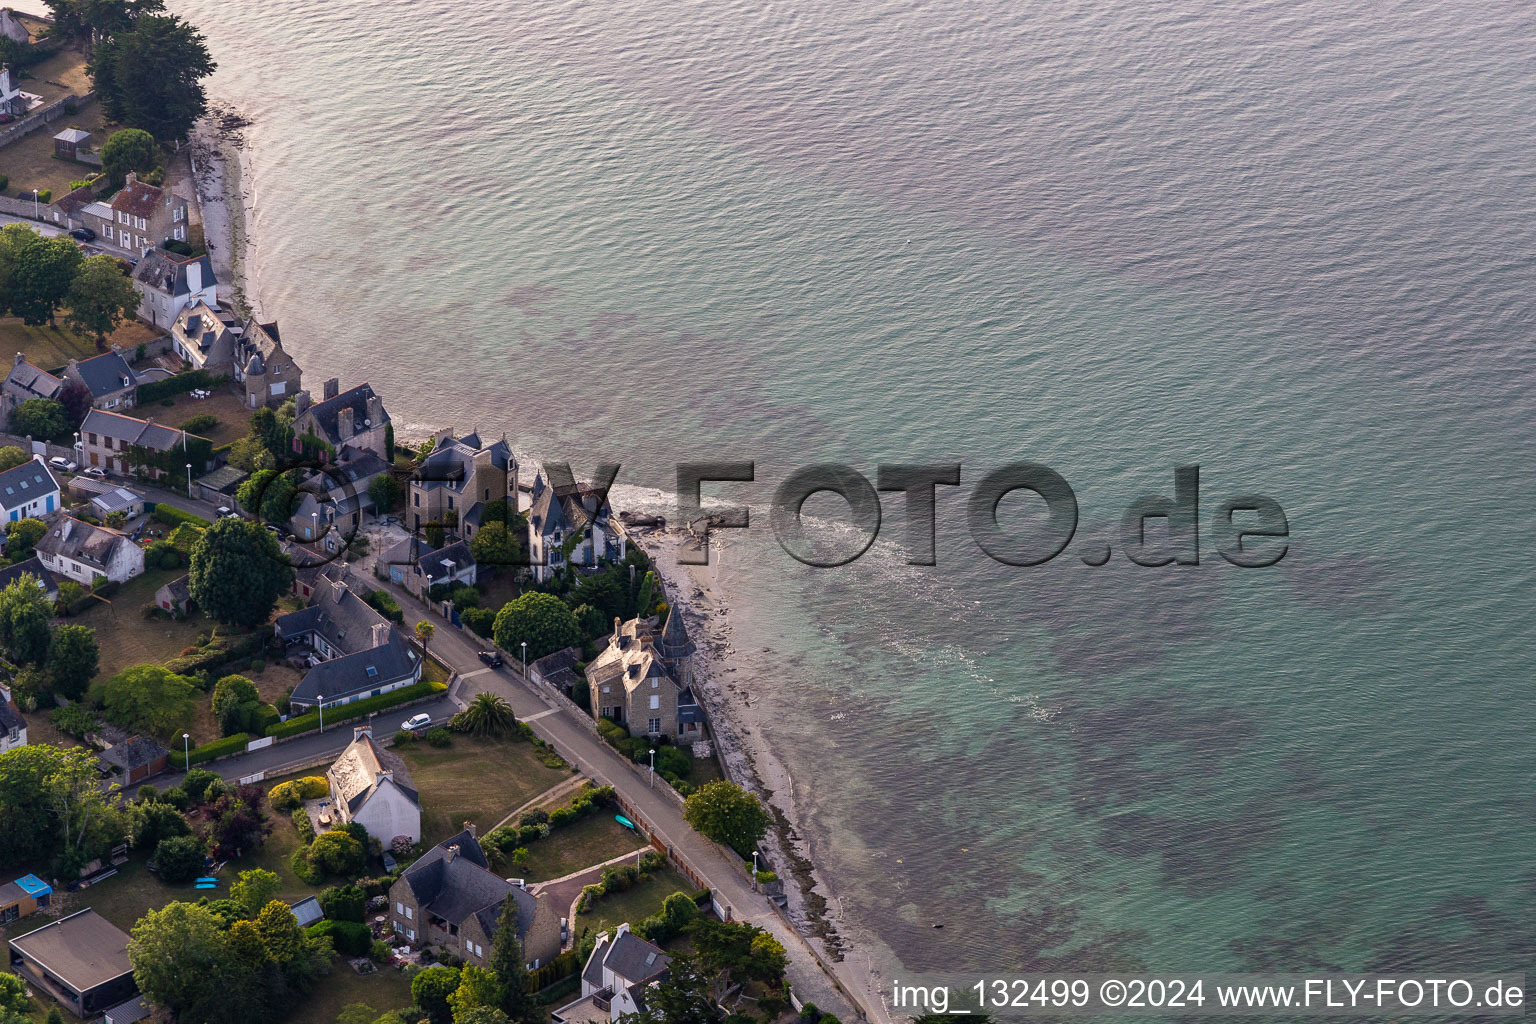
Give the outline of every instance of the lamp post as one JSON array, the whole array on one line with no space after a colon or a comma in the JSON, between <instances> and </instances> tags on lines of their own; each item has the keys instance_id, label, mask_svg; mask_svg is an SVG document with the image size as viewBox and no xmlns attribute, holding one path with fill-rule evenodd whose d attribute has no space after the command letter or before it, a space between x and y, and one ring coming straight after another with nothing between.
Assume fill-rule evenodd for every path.
<instances>
[{"instance_id":1,"label":"lamp post","mask_svg":"<svg viewBox=\"0 0 1536 1024\"><path fill-rule=\"evenodd\" d=\"M192 463L186 463L188 495L190 499L192 493Z\"/></svg>"},{"instance_id":2,"label":"lamp post","mask_svg":"<svg viewBox=\"0 0 1536 1024\"><path fill-rule=\"evenodd\" d=\"M654 764L654 760L656 752L655 748L650 748L649 752L650 756L650 770L648 779L649 787L654 789L654 777L655 771Z\"/></svg>"},{"instance_id":3,"label":"lamp post","mask_svg":"<svg viewBox=\"0 0 1536 1024\"><path fill-rule=\"evenodd\" d=\"M183 732L184 748L184 769L190 770L189 742L189 733Z\"/></svg>"},{"instance_id":4,"label":"lamp post","mask_svg":"<svg viewBox=\"0 0 1536 1024\"><path fill-rule=\"evenodd\" d=\"M527 667L526 654L527 642L524 640L521 644L522 674L525 682L527 678Z\"/></svg>"},{"instance_id":5,"label":"lamp post","mask_svg":"<svg viewBox=\"0 0 1536 1024\"><path fill-rule=\"evenodd\" d=\"M34 219L40 219L39 208L39 190L35 188L33 189L34 201Z\"/></svg>"},{"instance_id":6,"label":"lamp post","mask_svg":"<svg viewBox=\"0 0 1536 1024\"><path fill-rule=\"evenodd\" d=\"M316 701L319 711L319 731L323 733L324 728L323 715L323 697L322 697Z\"/></svg>"}]
</instances>

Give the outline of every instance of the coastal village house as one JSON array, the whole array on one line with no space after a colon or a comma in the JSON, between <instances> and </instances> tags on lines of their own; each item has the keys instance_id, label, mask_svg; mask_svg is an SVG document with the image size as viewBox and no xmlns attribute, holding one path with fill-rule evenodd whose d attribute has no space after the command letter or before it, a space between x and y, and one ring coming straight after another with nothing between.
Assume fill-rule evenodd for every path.
<instances>
[{"instance_id":1,"label":"coastal village house","mask_svg":"<svg viewBox=\"0 0 1536 1024\"><path fill-rule=\"evenodd\" d=\"M83 384L90 393L92 407L103 410L126 410L135 406L138 379L119 349L114 346L110 351L83 361L72 358L63 376Z\"/></svg>"},{"instance_id":2,"label":"coastal village house","mask_svg":"<svg viewBox=\"0 0 1536 1024\"><path fill-rule=\"evenodd\" d=\"M685 741L699 738L704 717L692 690L692 658L695 648L687 635L681 612L672 606L660 636L655 636L647 620L632 619L625 623L615 618L614 630L606 647L587 666L585 672L589 693L589 704L594 716L610 720L629 729L632 735L666 736Z\"/></svg>"},{"instance_id":3,"label":"coastal village house","mask_svg":"<svg viewBox=\"0 0 1536 1024\"><path fill-rule=\"evenodd\" d=\"M622 560L627 552L627 536L612 515L607 496L591 486L578 483L557 486L549 484L541 473L536 476L531 492L532 503L528 513L528 550L533 574L537 582L545 582L565 565L593 566L602 561ZM568 543L572 544L570 552L565 551Z\"/></svg>"},{"instance_id":4,"label":"coastal village house","mask_svg":"<svg viewBox=\"0 0 1536 1024\"><path fill-rule=\"evenodd\" d=\"M85 464L115 473L140 473L156 480L167 475L167 471L159 466L144 464L141 460L149 453L168 453L178 449L186 452L189 439L195 437L179 429L156 424L152 419L145 419L94 409L87 415L80 428L81 450ZM201 469L194 461L194 473Z\"/></svg>"},{"instance_id":5,"label":"coastal village house","mask_svg":"<svg viewBox=\"0 0 1536 1024\"><path fill-rule=\"evenodd\" d=\"M408 503L411 529L418 533L425 524L436 522L468 539L472 538L485 507L489 502L506 499L512 514L517 511L517 464L505 436L491 443L484 442L476 431L457 439L446 429L434 436L435 448L421 463L410 480Z\"/></svg>"},{"instance_id":6,"label":"coastal village house","mask_svg":"<svg viewBox=\"0 0 1536 1024\"><path fill-rule=\"evenodd\" d=\"M302 657L312 665L289 697L292 707L306 710L346 703L389 692L420 681L423 660L386 618L353 592L345 580L322 575L309 607L277 618L274 629L292 657Z\"/></svg>"},{"instance_id":7,"label":"coastal village house","mask_svg":"<svg viewBox=\"0 0 1536 1024\"><path fill-rule=\"evenodd\" d=\"M375 479L389 471L390 466L382 457L370 451L349 447L341 449L337 460L312 473L300 484L298 499L289 522L290 532L306 541L317 541L335 529L339 532L344 547L361 524L361 514L373 511L376 506L369 489Z\"/></svg>"},{"instance_id":8,"label":"coastal village house","mask_svg":"<svg viewBox=\"0 0 1536 1024\"><path fill-rule=\"evenodd\" d=\"M404 760L373 742L370 725L354 727L354 740L328 769L327 778L337 819L343 823L358 822L388 850L396 838L405 837L415 844L421 837L421 811L418 794Z\"/></svg>"},{"instance_id":9,"label":"coastal village house","mask_svg":"<svg viewBox=\"0 0 1536 1024\"><path fill-rule=\"evenodd\" d=\"M477 580L478 568L467 542L459 541L435 550L423 543L417 542L417 557L408 567L402 582L419 600L427 601L430 590L435 586L461 584L473 586Z\"/></svg>"},{"instance_id":10,"label":"coastal village house","mask_svg":"<svg viewBox=\"0 0 1536 1024\"><path fill-rule=\"evenodd\" d=\"M60 488L48 467L39 455L32 460L0 473L0 521L13 522L23 518L43 518L60 508Z\"/></svg>"},{"instance_id":11,"label":"coastal village house","mask_svg":"<svg viewBox=\"0 0 1536 1024\"><path fill-rule=\"evenodd\" d=\"M155 597L155 606L171 614L173 618L182 619L189 613L192 605L188 575L183 575L158 587Z\"/></svg>"},{"instance_id":12,"label":"coastal village house","mask_svg":"<svg viewBox=\"0 0 1536 1024\"><path fill-rule=\"evenodd\" d=\"M217 281L208 255L187 258L156 247L145 253L134 270L132 280L141 297L138 313L140 318L163 330L170 329L184 309L197 304L217 305Z\"/></svg>"},{"instance_id":13,"label":"coastal village house","mask_svg":"<svg viewBox=\"0 0 1536 1024\"><path fill-rule=\"evenodd\" d=\"M10 940L10 967L37 989L46 993L83 1020L93 1018L138 992L127 952L129 937L89 907Z\"/></svg>"},{"instance_id":14,"label":"coastal village house","mask_svg":"<svg viewBox=\"0 0 1536 1024\"><path fill-rule=\"evenodd\" d=\"M650 986L667 979L671 958L655 945L631 932L628 923L620 923L611 935L607 932L600 933L581 974L581 997L551 1012L554 1024L589 1024L596 1021L616 1021L625 1016L639 1013L645 1009L645 995Z\"/></svg>"},{"instance_id":15,"label":"coastal village house","mask_svg":"<svg viewBox=\"0 0 1536 1024\"><path fill-rule=\"evenodd\" d=\"M387 441L390 435L388 414L368 383L361 384L345 392L340 392L338 379L332 378L324 383L322 401L313 405L307 392L300 392L296 397L294 429L297 435L310 434L326 442L340 455L343 448L352 448L371 452L385 458L390 458Z\"/></svg>"},{"instance_id":16,"label":"coastal village house","mask_svg":"<svg viewBox=\"0 0 1536 1024\"><path fill-rule=\"evenodd\" d=\"M238 338L234 353L233 378L243 387L245 407L252 409L278 405L299 393L301 385L301 368L282 348L277 322L262 324L253 318L245 324Z\"/></svg>"},{"instance_id":17,"label":"coastal village house","mask_svg":"<svg viewBox=\"0 0 1536 1024\"><path fill-rule=\"evenodd\" d=\"M97 243L105 248L136 259L146 251L169 241L187 241L189 233L189 205L187 199L171 188L163 188L139 181L135 172L129 172L124 186L108 201L97 200L79 209L83 226L97 232Z\"/></svg>"},{"instance_id":18,"label":"coastal village house","mask_svg":"<svg viewBox=\"0 0 1536 1024\"><path fill-rule=\"evenodd\" d=\"M170 330L173 351L193 369L206 371L214 376L229 376L233 370L237 337L242 325L237 317L203 301L198 301L187 306L178 314Z\"/></svg>"},{"instance_id":19,"label":"coastal village house","mask_svg":"<svg viewBox=\"0 0 1536 1024\"><path fill-rule=\"evenodd\" d=\"M169 765L169 751L151 738L135 735L114 744L98 755L98 764L103 773L111 782L127 787L137 785L166 771Z\"/></svg>"},{"instance_id":20,"label":"coastal village house","mask_svg":"<svg viewBox=\"0 0 1536 1024\"><path fill-rule=\"evenodd\" d=\"M58 599L57 583L53 576L43 565L40 558L35 554L19 562L0 569L0 591L23 576L29 576L43 593L45 598L50 604Z\"/></svg>"},{"instance_id":21,"label":"coastal village house","mask_svg":"<svg viewBox=\"0 0 1536 1024\"><path fill-rule=\"evenodd\" d=\"M61 516L39 540L36 546L38 556L49 571L89 586L98 575L114 582L123 582L144 572L144 550L119 531L92 525L69 516Z\"/></svg>"},{"instance_id":22,"label":"coastal village house","mask_svg":"<svg viewBox=\"0 0 1536 1024\"><path fill-rule=\"evenodd\" d=\"M22 353L16 352L12 368L0 389L0 418L8 425L14 412L25 401L36 398L52 399L57 400L64 385L64 381L28 362Z\"/></svg>"},{"instance_id":23,"label":"coastal village house","mask_svg":"<svg viewBox=\"0 0 1536 1024\"><path fill-rule=\"evenodd\" d=\"M534 969L558 955L561 948L560 913L546 896L533 894L491 872L473 826L467 824L464 831L434 847L403 871L389 891L391 925L397 936L414 946L443 947L472 965L485 967L505 901L515 902L517 935L528 967Z\"/></svg>"}]
</instances>

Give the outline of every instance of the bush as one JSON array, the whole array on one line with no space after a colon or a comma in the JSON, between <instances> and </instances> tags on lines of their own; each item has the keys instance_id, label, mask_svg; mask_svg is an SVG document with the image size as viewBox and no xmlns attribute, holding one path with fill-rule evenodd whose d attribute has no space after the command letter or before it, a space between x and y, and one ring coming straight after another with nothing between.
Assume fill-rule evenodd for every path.
<instances>
[{"instance_id":1,"label":"bush","mask_svg":"<svg viewBox=\"0 0 1536 1024\"><path fill-rule=\"evenodd\" d=\"M182 789L191 803L202 803L205 798L210 787L216 782L221 781L215 773L205 769L193 768L187 772L181 784Z\"/></svg>"},{"instance_id":2,"label":"bush","mask_svg":"<svg viewBox=\"0 0 1536 1024\"><path fill-rule=\"evenodd\" d=\"M182 566L182 555L174 543L168 540L160 540L151 545L146 552L146 566L165 570L173 570Z\"/></svg>"},{"instance_id":3,"label":"bush","mask_svg":"<svg viewBox=\"0 0 1536 1024\"><path fill-rule=\"evenodd\" d=\"M485 639L492 639L496 610L478 607L461 609L461 620L465 626L479 636Z\"/></svg>"},{"instance_id":4,"label":"bush","mask_svg":"<svg viewBox=\"0 0 1536 1024\"><path fill-rule=\"evenodd\" d=\"M429 730L426 734L426 740L429 745L436 748L445 748L451 745L452 739L451 733L445 728L440 727Z\"/></svg>"},{"instance_id":5,"label":"bush","mask_svg":"<svg viewBox=\"0 0 1536 1024\"><path fill-rule=\"evenodd\" d=\"M330 936L337 952L353 956L365 955L369 953L373 942L371 933L365 924L353 921L323 920L309 927L306 933L312 937Z\"/></svg>"},{"instance_id":6,"label":"bush","mask_svg":"<svg viewBox=\"0 0 1536 1024\"><path fill-rule=\"evenodd\" d=\"M536 825L548 822L549 818L549 814L541 809L536 809L523 813L519 818L519 825Z\"/></svg>"},{"instance_id":7,"label":"bush","mask_svg":"<svg viewBox=\"0 0 1536 1024\"><path fill-rule=\"evenodd\" d=\"M241 732L209 743L190 750L190 764L194 765L242 751L252 738L249 734ZM183 763L185 756L183 750L171 750L170 764L175 768L186 767Z\"/></svg>"},{"instance_id":8,"label":"bush","mask_svg":"<svg viewBox=\"0 0 1536 1024\"><path fill-rule=\"evenodd\" d=\"M267 797L275 809L281 811L290 811L299 806L300 802L307 799L318 799L325 796L330 790L325 777L309 776L282 783L272 788Z\"/></svg>"},{"instance_id":9,"label":"bush","mask_svg":"<svg viewBox=\"0 0 1536 1024\"><path fill-rule=\"evenodd\" d=\"M387 591L380 589L373 591L366 601L386 618L397 624L403 624L403 613L398 604Z\"/></svg>"},{"instance_id":10,"label":"bush","mask_svg":"<svg viewBox=\"0 0 1536 1024\"><path fill-rule=\"evenodd\" d=\"M50 719L54 726L61 732L77 738L82 738L88 733L95 731L99 724L97 718L78 702L57 708L50 715Z\"/></svg>"},{"instance_id":11,"label":"bush","mask_svg":"<svg viewBox=\"0 0 1536 1024\"><path fill-rule=\"evenodd\" d=\"M171 884L184 884L199 876L204 868L206 851L201 839L193 836L174 836L161 841L156 848L153 859L154 865L162 881Z\"/></svg>"},{"instance_id":12,"label":"bush","mask_svg":"<svg viewBox=\"0 0 1536 1024\"><path fill-rule=\"evenodd\" d=\"M577 816L576 812L567 807L563 807L557 809L550 814L548 823L552 826L559 826L567 824L576 820Z\"/></svg>"},{"instance_id":13,"label":"bush","mask_svg":"<svg viewBox=\"0 0 1536 1024\"><path fill-rule=\"evenodd\" d=\"M336 707L327 716L328 723L337 723L442 692L447 688L444 684L424 680L419 683L394 691ZM281 738L300 734L319 728L319 712L311 712L268 727L266 735Z\"/></svg>"},{"instance_id":14,"label":"bush","mask_svg":"<svg viewBox=\"0 0 1536 1024\"><path fill-rule=\"evenodd\" d=\"M202 413L190 417L181 424L181 429L193 433L199 434L216 428L219 423L218 417L210 413Z\"/></svg>"},{"instance_id":15,"label":"bush","mask_svg":"<svg viewBox=\"0 0 1536 1024\"><path fill-rule=\"evenodd\" d=\"M174 527L185 523L204 528L210 525L209 521L163 502L157 503L150 517L163 524ZM141 394L140 401L143 402L142 391L152 385L141 385L140 390Z\"/></svg>"},{"instance_id":16,"label":"bush","mask_svg":"<svg viewBox=\"0 0 1536 1024\"><path fill-rule=\"evenodd\" d=\"M394 734L393 741L394 746L409 745L416 743L416 736L414 732L403 730L399 730Z\"/></svg>"},{"instance_id":17,"label":"bush","mask_svg":"<svg viewBox=\"0 0 1536 1024\"><path fill-rule=\"evenodd\" d=\"M306 810L301 807L292 812L291 820L299 836L301 843L307 846L315 837L315 833L312 822Z\"/></svg>"},{"instance_id":18,"label":"bush","mask_svg":"<svg viewBox=\"0 0 1536 1024\"><path fill-rule=\"evenodd\" d=\"M39 202L44 204L51 203L52 197L52 189L43 189L38 191L36 198Z\"/></svg>"},{"instance_id":19,"label":"bush","mask_svg":"<svg viewBox=\"0 0 1536 1024\"><path fill-rule=\"evenodd\" d=\"M319 893L318 900L326 917L334 921L341 921L362 923L365 918L367 897L363 890L355 885L330 887Z\"/></svg>"}]
</instances>

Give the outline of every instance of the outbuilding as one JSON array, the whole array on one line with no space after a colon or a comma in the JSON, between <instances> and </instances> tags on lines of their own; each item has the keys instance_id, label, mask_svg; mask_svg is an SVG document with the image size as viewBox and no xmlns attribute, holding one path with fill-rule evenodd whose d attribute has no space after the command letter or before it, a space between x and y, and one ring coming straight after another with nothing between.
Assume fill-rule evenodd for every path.
<instances>
[{"instance_id":1,"label":"outbuilding","mask_svg":"<svg viewBox=\"0 0 1536 1024\"><path fill-rule=\"evenodd\" d=\"M44 990L83 1019L93 1018L137 993L127 949L129 936L92 910L88 908L9 941L11 968Z\"/></svg>"},{"instance_id":2,"label":"outbuilding","mask_svg":"<svg viewBox=\"0 0 1536 1024\"><path fill-rule=\"evenodd\" d=\"M51 887L35 875L28 874L12 882L0 886L0 925L4 925L49 906L52 894Z\"/></svg>"}]
</instances>

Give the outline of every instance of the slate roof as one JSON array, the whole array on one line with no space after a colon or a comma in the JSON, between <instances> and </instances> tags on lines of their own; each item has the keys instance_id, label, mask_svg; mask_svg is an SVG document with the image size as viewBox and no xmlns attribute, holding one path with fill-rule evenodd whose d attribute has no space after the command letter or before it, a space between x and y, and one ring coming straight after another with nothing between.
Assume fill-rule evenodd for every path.
<instances>
[{"instance_id":1,"label":"slate roof","mask_svg":"<svg viewBox=\"0 0 1536 1024\"><path fill-rule=\"evenodd\" d=\"M628 931L627 931L612 940L604 954L603 967L632 984L642 984L657 977L665 972L671 960L660 948Z\"/></svg>"},{"instance_id":2,"label":"slate roof","mask_svg":"<svg viewBox=\"0 0 1536 1024\"><path fill-rule=\"evenodd\" d=\"M338 431L338 414L342 408L352 408L354 415L354 422L358 431L371 429L379 424L364 424L368 414L368 399L375 396L370 384L365 382L339 394L334 398L313 405L304 413L304 417L311 417L327 441L339 447L341 441ZM388 413L383 411L382 423L391 422Z\"/></svg>"},{"instance_id":3,"label":"slate roof","mask_svg":"<svg viewBox=\"0 0 1536 1024\"><path fill-rule=\"evenodd\" d=\"M26 361L22 361L14 365L5 383L13 385L37 397L54 398L63 387L62 379Z\"/></svg>"},{"instance_id":4,"label":"slate roof","mask_svg":"<svg viewBox=\"0 0 1536 1024\"><path fill-rule=\"evenodd\" d=\"M111 351L82 361L72 362L71 368L88 389L94 399L136 386L137 378L130 366L119 352ZM125 376L129 383L122 383Z\"/></svg>"},{"instance_id":5,"label":"slate roof","mask_svg":"<svg viewBox=\"0 0 1536 1024\"><path fill-rule=\"evenodd\" d=\"M110 491L100 494L91 499L92 504L105 513L125 510L132 506L143 502L144 498L125 488L118 487Z\"/></svg>"},{"instance_id":6,"label":"slate roof","mask_svg":"<svg viewBox=\"0 0 1536 1024\"><path fill-rule=\"evenodd\" d=\"M306 927L324 918L323 910L314 896L308 896L291 904L291 908L301 927Z\"/></svg>"},{"instance_id":7,"label":"slate roof","mask_svg":"<svg viewBox=\"0 0 1536 1024\"><path fill-rule=\"evenodd\" d=\"M18 563L0 568L0 591L25 574L28 574L39 580L45 593L57 593L57 584L55 579L42 563L36 554Z\"/></svg>"},{"instance_id":8,"label":"slate roof","mask_svg":"<svg viewBox=\"0 0 1536 1024\"><path fill-rule=\"evenodd\" d=\"M318 634L334 649L345 653L310 669L290 697L301 702L330 701L397 682L416 673L419 662L416 655L392 624L341 582L322 574L315 584L315 594L310 607L278 617L275 624L278 636L288 643L300 640L311 634ZM385 626L384 642L375 646L376 626Z\"/></svg>"},{"instance_id":9,"label":"slate roof","mask_svg":"<svg viewBox=\"0 0 1536 1024\"><path fill-rule=\"evenodd\" d=\"M401 876L407 883L421 908L458 925L472 917L478 919L486 934L494 937L502 905L509 896L517 906L516 927L520 938L525 935L537 908L536 898L525 890L508 882L492 873L476 838L468 829L434 847L404 871ZM456 855L449 854L451 845L459 847Z\"/></svg>"},{"instance_id":10,"label":"slate roof","mask_svg":"<svg viewBox=\"0 0 1536 1024\"><path fill-rule=\"evenodd\" d=\"M205 301L200 301L181 311L172 327L172 334L186 347L205 355L222 341L228 340L232 349L239 329L239 321L232 314L223 314Z\"/></svg>"},{"instance_id":11,"label":"slate roof","mask_svg":"<svg viewBox=\"0 0 1536 1024\"><path fill-rule=\"evenodd\" d=\"M582 684L584 679L575 671L575 666L579 662L582 651L579 647L570 647L536 660L531 667L532 672L547 684L558 688L563 691Z\"/></svg>"},{"instance_id":12,"label":"slate roof","mask_svg":"<svg viewBox=\"0 0 1536 1024\"><path fill-rule=\"evenodd\" d=\"M38 458L0 473L0 506L11 508L34 500L59 490L59 486L46 465Z\"/></svg>"},{"instance_id":13,"label":"slate roof","mask_svg":"<svg viewBox=\"0 0 1536 1024\"><path fill-rule=\"evenodd\" d=\"M153 1014L153 1010L147 999L141 995L135 997L106 1011L105 1016L109 1018L113 1024L132 1024L145 1019Z\"/></svg>"},{"instance_id":14,"label":"slate roof","mask_svg":"<svg viewBox=\"0 0 1536 1024\"><path fill-rule=\"evenodd\" d=\"M0 733L8 733L13 729L22 729L27 727L27 723L17 707L11 701L0 701Z\"/></svg>"},{"instance_id":15,"label":"slate roof","mask_svg":"<svg viewBox=\"0 0 1536 1024\"><path fill-rule=\"evenodd\" d=\"M161 590L175 602L182 603L190 600L189 575L185 575L164 584L157 590L157 598Z\"/></svg>"},{"instance_id":16,"label":"slate roof","mask_svg":"<svg viewBox=\"0 0 1536 1024\"><path fill-rule=\"evenodd\" d=\"M509 444L503 439L485 446L477 433L472 433L462 438L447 437L440 440L436 449L423 460L413 479L421 488L428 490L444 488L460 493L469 477L476 454L483 450L488 452L492 465L499 469L506 469L515 463Z\"/></svg>"},{"instance_id":17,"label":"slate roof","mask_svg":"<svg viewBox=\"0 0 1536 1024\"><path fill-rule=\"evenodd\" d=\"M349 813L356 814L385 783L384 771L393 773L387 777L414 802L419 802L419 796L405 762L398 755L375 744L370 735L364 734L354 739L331 766L330 775L335 783L339 798L346 803Z\"/></svg>"},{"instance_id":18,"label":"slate roof","mask_svg":"<svg viewBox=\"0 0 1536 1024\"><path fill-rule=\"evenodd\" d=\"M136 735L105 750L98 757L99 761L126 771L149 764L168 755L167 749L149 738Z\"/></svg>"},{"instance_id":19,"label":"slate roof","mask_svg":"<svg viewBox=\"0 0 1536 1024\"><path fill-rule=\"evenodd\" d=\"M83 993L133 971L127 953L128 936L94 911L88 908L10 940L11 946L46 967L48 971Z\"/></svg>"},{"instance_id":20,"label":"slate roof","mask_svg":"<svg viewBox=\"0 0 1536 1024\"><path fill-rule=\"evenodd\" d=\"M474 560L468 544L462 540L434 551L419 555L417 564L420 572L424 574L429 581L446 579L474 564Z\"/></svg>"},{"instance_id":21,"label":"slate roof","mask_svg":"<svg viewBox=\"0 0 1536 1024\"><path fill-rule=\"evenodd\" d=\"M136 180L129 180L113 198L110 205L115 212L125 212L132 216L146 218L153 217L164 196L164 192L161 188Z\"/></svg>"},{"instance_id":22,"label":"slate roof","mask_svg":"<svg viewBox=\"0 0 1536 1024\"><path fill-rule=\"evenodd\" d=\"M132 545L132 541L121 532L89 524L69 516L63 516L36 544L38 552L69 558L104 571L121 545Z\"/></svg>"},{"instance_id":23,"label":"slate roof","mask_svg":"<svg viewBox=\"0 0 1536 1024\"><path fill-rule=\"evenodd\" d=\"M143 254L133 274L133 279L146 286L175 297L191 294L191 290L188 278L188 268L194 264L201 264L201 275L204 289L218 284L210 259L206 254L198 257L183 257L169 252L158 246Z\"/></svg>"},{"instance_id":24,"label":"slate roof","mask_svg":"<svg viewBox=\"0 0 1536 1024\"><path fill-rule=\"evenodd\" d=\"M695 646L688 635L682 612L675 601L669 603L667 618L662 631L659 645L664 657L670 660L695 654Z\"/></svg>"},{"instance_id":25,"label":"slate roof","mask_svg":"<svg viewBox=\"0 0 1536 1024\"><path fill-rule=\"evenodd\" d=\"M146 420L113 412L92 409L87 415L80 428L82 433L93 433L157 451L168 451L181 445L183 431Z\"/></svg>"}]
</instances>

